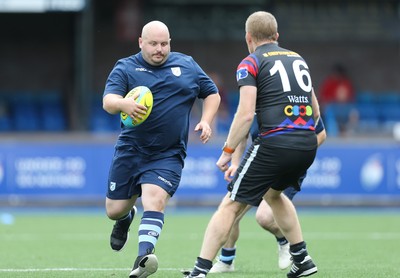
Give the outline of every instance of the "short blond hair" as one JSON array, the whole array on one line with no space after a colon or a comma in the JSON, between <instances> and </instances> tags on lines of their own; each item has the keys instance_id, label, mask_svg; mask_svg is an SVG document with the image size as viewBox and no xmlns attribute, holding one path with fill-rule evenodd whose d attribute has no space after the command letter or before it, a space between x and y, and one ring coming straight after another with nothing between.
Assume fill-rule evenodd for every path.
<instances>
[{"instance_id":1,"label":"short blond hair","mask_svg":"<svg viewBox=\"0 0 400 278\"><path fill-rule=\"evenodd\" d=\"M270 13L263 11L258 11L250 15L246 21L245 26L245 31L250 34L255 41L260 42L270 40L277 41L278 26L277 22L274 16Z\"/></svg>"}]
</instances>

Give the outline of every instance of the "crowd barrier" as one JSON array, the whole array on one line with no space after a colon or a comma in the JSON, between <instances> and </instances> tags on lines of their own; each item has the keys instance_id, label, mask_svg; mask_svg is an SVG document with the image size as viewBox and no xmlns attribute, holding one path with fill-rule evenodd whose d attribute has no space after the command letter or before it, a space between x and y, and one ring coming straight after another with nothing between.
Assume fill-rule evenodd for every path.
<instances>
[{"instance_id":1,"label":"crowd barrier","mask_svg":"<svg viewBox=\"0 0 400 278\"><path fill-rule=\"evenodd\" d=\"M103 203L106 190L109 167L113 153L114 143L86 141L68 143L51 140L38 142L22 141L10 141L2 142L0 148L0 201L9 205L21 205L33 202L39 204L52 203L56 205L66 203ZM296 203L307 205L369 205L400 206L400 146L395 143L373 143L369 142L333 143L327 141L318 151L316 159L309 170L301 191L294 199ZM223 173L218 170L215 164L221 152L219 145L192 145L189 148L181 183L177 193L171 200L171 204L200 205L216 205L226 192L226 183L223 178Z\"/></svg>"}]
</instances>

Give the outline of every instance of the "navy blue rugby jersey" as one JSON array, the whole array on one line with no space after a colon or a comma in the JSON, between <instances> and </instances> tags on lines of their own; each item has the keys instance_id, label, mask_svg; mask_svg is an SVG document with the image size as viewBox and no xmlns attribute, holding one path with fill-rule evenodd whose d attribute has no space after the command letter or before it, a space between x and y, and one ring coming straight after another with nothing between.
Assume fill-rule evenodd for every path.
<instances>
[{"instance_id":1,"label":"navy blue rugby jersey","mask_svg":"<svg viewBox=\"0 0 400 278\"><path fill-rule=\"evenodd\" d=\"M257 47L255 52L249 55L238 64L237 73L237 82L239 87L248 85L257 87L256 117L261 137L268 141L269 145L283 148L309 150L315 149L317 145L312 107L312 83L309 69L303 58L298 54L292 51L281 48L277 43L268 43Z\"/></svg>"},{"instance_id":2,"label":"navy blue rugby jersey","mask_svg":"<svg viewBox=\"0 0 400 278\"><path fill-rule=\"evenodd\" d=\"M129 91L138 86L147 86L153 93L153 107L151 113L145 122L133 128L127 128L121 124L122 129L116 145L130 145L141 153L156 159L162 157L172 156L178 154L184 159L186 155L189 127L189 120L191 109L196 98L204 99L209 95L219 92L216 85L201 68L192 57L176 52L171 52L166 62L160 66L153 66L146 63L140 52L129 57L117 61L106 82L104 95L111 93L125 96Z\"/></svg>"}]
</instances>

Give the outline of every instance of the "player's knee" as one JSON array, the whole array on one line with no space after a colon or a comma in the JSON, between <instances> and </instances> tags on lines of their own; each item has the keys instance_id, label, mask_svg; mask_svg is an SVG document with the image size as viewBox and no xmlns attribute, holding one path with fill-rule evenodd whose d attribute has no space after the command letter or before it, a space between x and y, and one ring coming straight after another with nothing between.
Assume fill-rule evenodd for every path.
<instances>
[{"instance_id":1,"label":"player's knee","mask_svg":"<svg viewBox=\"0 0 400 278\"><path fill-rule=\"evenodd\" d=\"M117 220L120 219L128 213L130 211L127 211L119 207L111 207L106 209L106 213L109 219L113 220Z\"/></svg>"},{"instance_id":2,"label":"player's knee","mask_svg":"<svg viewBox=\"0 0 400 278\"><path fill-rule=\"evenodd\" d=\"M120 211L115 210L111 209L107 209L106 212L107 215L109 219L113 220L117 220L121 218L123 216Z\"/></svg>"},{"instance_id":3,"label":"player's knee","mask_svg":"<svg viewBox=\"0 0 400 278\"><path fill-rule=\"evenodd\" d=\"M275 225L275 221L272 214L266 213L262 213L258 211L256 213L256 220L259 225L263 228L269 231L273 230Z\"/></svg>"},{"instance_id":4,"label":"player's knee","mask_svg":"<svg viewBox=\"0 0 400 278\"><path fill-rule=\"evenodd\" d=\"M122 202L118 202L107 200L106 205L106 214L110 220L117 220L129 213L129 211L132 207Z\"/></svg>"}]
</instances>

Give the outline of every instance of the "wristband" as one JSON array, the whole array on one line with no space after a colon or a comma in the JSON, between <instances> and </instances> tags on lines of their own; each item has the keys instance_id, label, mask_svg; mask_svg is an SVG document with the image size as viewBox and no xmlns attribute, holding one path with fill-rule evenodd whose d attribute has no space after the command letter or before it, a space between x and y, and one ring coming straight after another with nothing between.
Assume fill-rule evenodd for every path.
<instances>
[{"instance_id":1,"label":"wristband","mask_svg":"<svg viewBox=\"0 0 400 278\"><path fill-rule=\"evenodd\" d=\"M235 149L230 148L227 146L227 142L226 141L222 149L223 151L230 154L234 153Z\"/></svg>"}]
</instances>

